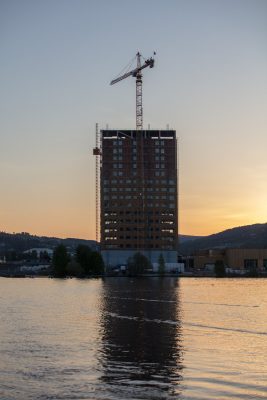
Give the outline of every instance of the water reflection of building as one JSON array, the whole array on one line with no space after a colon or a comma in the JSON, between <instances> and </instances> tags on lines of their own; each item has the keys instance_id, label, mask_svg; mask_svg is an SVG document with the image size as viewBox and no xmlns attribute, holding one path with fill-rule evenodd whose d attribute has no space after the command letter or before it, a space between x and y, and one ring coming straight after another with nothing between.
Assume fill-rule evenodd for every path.
<instances>
[{"instance_id":1,"label":"water reflection of building","mask_svg":"<svg viewBox=\"0 0 267 400\"><path fill-rule=\"evenodd\" d=\"M179 295L178 278L153 279L139 279L131 280L109 279L104 284L102 316L103 368L102 380L106 385L106 390L118 393L116 398L167 398L179 393L179 385L181 380L182 367L181 354L182 353L179 312Z\"/></svg>"}]
</instances>

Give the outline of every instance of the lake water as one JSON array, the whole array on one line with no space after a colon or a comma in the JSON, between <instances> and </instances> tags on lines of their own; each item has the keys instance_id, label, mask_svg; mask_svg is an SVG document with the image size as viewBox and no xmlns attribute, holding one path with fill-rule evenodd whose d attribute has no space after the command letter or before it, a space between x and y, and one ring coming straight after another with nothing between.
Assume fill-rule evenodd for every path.
<instances>
[{"instance_id":1,"label":"lake water","mask_svg":"<svg viewBox=\"0 0 267 400\"><path fill-rule=\"evenodd\" d=\"M0 306L1 314L0 337L0 400L55 399L156 399L267 399L267 279L146 278L142 279L110 278L103 280L60 280L43 278L29 279L12 279L0 278Z\"/></svg>"}]
</instances>

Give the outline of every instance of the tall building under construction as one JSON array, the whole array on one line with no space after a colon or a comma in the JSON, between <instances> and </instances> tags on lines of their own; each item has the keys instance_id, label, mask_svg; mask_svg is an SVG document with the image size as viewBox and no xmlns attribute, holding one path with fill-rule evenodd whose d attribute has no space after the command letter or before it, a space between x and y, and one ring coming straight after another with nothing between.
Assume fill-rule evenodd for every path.
<instances>
[{"instance_id":1,"label":"tall building under construction","mask_svg":"<svg viewBox=\"0 0 267 400\"><path fill-rule=\"evenodd\" d=\"M177 263L177 255L178 221L177 148L176 132L172 130L143 130L142 83L142 71L146 68L154 68L154 58L150 57L142 62L142 55L138 52L136 56L136 67L111 81L111 85L129 77L136 77L136 130L102 130L99 136L97 124L96 133L96 146L94 150L96 157L96 236L98 241L100 230L101 236L101 251L106 267L126 264L129 257L139 252L147 256L151 263L157 263L161 253L166 263Z\"/></svg>"},{"instance_id":2,"label":"tall building under construction","mask_svg":"<svg viewBox=\"0 0 267 400\"><path fill-rule=\"evenodd\" d=\"M160 254L164 256L165 262L177 262L178 217L177 204L177 152L176 131L170 130L101 130L101 167L100 171L101 193L100 199L101 221L101 247L104 260L106 264L111 266L126 263L128 258L138 251L147 256L152 263L157 262Z\"/></svg>"}]
</instances>

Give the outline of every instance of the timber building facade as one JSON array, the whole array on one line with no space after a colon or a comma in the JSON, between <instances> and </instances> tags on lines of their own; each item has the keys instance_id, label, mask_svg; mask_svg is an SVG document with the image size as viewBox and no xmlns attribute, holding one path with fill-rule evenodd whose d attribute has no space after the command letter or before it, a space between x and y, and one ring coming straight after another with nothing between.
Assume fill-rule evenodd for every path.
<instances>
[{"instance_id":1,"label":"timber building facade","mask_svg":"<svg viewBox=\"0 0 267 400\"><path fill-rule=\"evenodd\" d=\"M140 131L132 130L101 130L101 245L102 253L107 254L106 260L107 264L113 252L124 254L121 261L133 252L140 251L149 255L152 262L160 253L164 254L165 261L176 261L178 229L178 206L177 201L178 195L177 172L177 145L176 132L172 130L144 130Z\"/></svg>"}]
</instances>

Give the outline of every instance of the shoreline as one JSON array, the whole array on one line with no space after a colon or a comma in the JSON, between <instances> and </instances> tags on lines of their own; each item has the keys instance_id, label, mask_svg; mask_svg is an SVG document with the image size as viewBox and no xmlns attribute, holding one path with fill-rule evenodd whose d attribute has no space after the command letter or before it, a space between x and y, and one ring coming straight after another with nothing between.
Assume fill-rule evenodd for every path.
<instances>
[{"instance_id":1,"label":"shoreline","mask_svg":"<svg viewBox=\"0 0 267 400\"><path fill-rule=\"evenodd\" d=\"M145 278L162 278L160 279L169 278L204 278L227 279L234 279L232 278L240 279L244 278L249 279L262 279L267 278L267 274L259 274L258 276L238 275L229 275L222 277L216 277L215 275L195 274L166 274L162 275L158 274L148 274L132 276L124 275L94 275L90 276L82 277L71 276L61 277L42 275L35 275L25 274L23 275L15 274L13 275L0 275L0 278L13 278L17 279L20 278L24 279L27 278L31 279L36 278L44 278L66 280L72 279L85 280L98 279L100 278L105 279L112 278L116 278L131 279L136 278L140 279Z\"/></svg>"}]
</instances>

